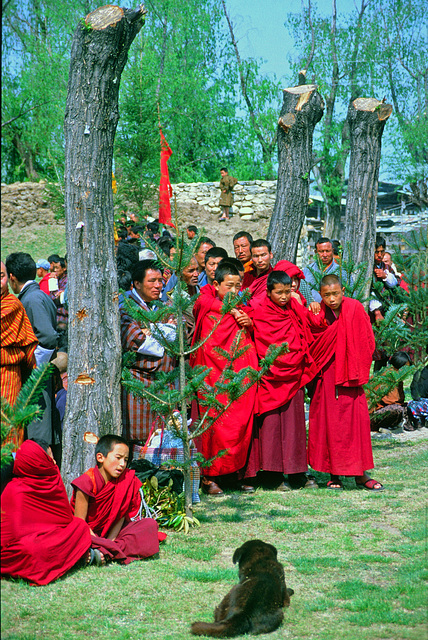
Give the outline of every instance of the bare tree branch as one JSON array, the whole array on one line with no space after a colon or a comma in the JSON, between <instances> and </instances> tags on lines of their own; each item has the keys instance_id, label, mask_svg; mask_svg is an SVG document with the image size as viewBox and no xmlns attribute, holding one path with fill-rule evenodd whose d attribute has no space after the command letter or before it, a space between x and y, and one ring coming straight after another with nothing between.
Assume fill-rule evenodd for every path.
<instances>
[{"instance_id":1,"label":"bare tree branch","mask_svg":"<svg viewBox=\"0 0 428 640\"><path fill-rule=\"evenodd\" d=\"M16 116L1 124L1 127L7 126L18 119L22 117L31 111L37 108L49 103L49 100L34 106L24 111L22 111L23 108L28 100L29 99L26 99L21 107L21 108L20 112Z\"/></svg>"},{"instance_id":2,"label":"bare tree branch","mask_svg":"<svg viewBox=\"0 0 428 640\"><path fill-rule=\"evenodd\" d=\"M311 11L311 0L308 0L308 22L311 32L311 48L307 59L305 64L302 69L299 73L299 85L306 84L306 74L309 67L312 61L314 55L315 47L315 32L312 20Z\"/></svg>"},{"instance_id":3,"label":"bare tree branch","mask_svg":"<svg viewBox=\"0 0 428 640\"><path fill-rule=\"evenodd\" d=\"M237 61L241 88L244 99L247 105L252 125L257 138L262 148L263 158L265 162L270 161L273 148L272 144L269 144L265 139L256 118L256 112L247 90L247 82L248 76L244 77L242 61L240 55L232 24L229 16L227 12L225 0L221 0L222 5L229 29L232 43Z\"/></svg>"}]
</instances>

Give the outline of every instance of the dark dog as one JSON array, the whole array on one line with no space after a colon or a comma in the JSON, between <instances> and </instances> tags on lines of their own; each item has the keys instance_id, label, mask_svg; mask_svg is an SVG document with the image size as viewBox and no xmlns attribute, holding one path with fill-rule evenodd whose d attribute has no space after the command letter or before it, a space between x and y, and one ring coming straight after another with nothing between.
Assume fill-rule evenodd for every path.
<instances>
[{"instance_id":1,"label":"dark dog","mask_svg":"<svg viewBox=\"0 0 428 640\"><path fill-rule=\"evenodd\" d=\"M278 628L283 619L282 607L290 605L290 597L295 591L286 588L283 565L277 561L277 551L275 547L260 540L249 540L234 552L233 563L239 563L239 584L233 587L214 611L215 623L196 622L192 624L191 630L193 634L217 637L231 637L247 633L256 634L268 633Z\"/></svg>"}]
</instances>

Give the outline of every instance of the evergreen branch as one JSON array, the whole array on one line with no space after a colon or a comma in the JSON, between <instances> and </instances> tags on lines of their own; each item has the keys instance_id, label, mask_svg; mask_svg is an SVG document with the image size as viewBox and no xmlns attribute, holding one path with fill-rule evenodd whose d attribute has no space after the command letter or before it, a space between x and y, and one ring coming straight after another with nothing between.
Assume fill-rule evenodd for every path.
<instances>
[{"instance_id":1,"label":"evergreen branch","mask_svg":"<svg viewBox=\"0 0 428 640\"><path fill-rule=\"evenodd\" d=\"M37 403L41 396L46 385L48 379L51 375L53 371L53 365L49 363L45 363L33 371L21 389L16 402L14 406L15 412L23 413L30 405Z\"/></svg>"}]
</instances>

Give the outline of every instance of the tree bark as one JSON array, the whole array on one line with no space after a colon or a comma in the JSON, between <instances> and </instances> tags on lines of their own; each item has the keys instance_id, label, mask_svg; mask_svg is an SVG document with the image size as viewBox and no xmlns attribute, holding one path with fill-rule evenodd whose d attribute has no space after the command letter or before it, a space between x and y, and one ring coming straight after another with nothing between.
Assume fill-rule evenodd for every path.
<instances>
[{"instance_id":1,"label":"tree bark","mask_svg":"<svg viewBox=\"0 0 428 640\"><path fill-rule=\"evenodd\" d=\"M356 264L367 263L365 298L369 296L373 273L373 261L376 230L376 206L378 187L378 181L381 152L381 141L384 128L386 122L392 112L392 106L381 102L373 98L358 98L351 103L348 109L347 119L349 124L351 153L345 217L345 256L351 257Z\"/></svg>"},{"instance_id":2,"label":"tree bark","mask_svg":"<svg viewBox=\"0 0 428 640\"><path fill-rule=\"evenodd\" d=\"M114 249L113 226L112 165L114 135L119 117L118 96L121 76L131 44L144 22L145 9L142 5L134 11L109 5L89 13L76 30L73 38L65 118L65 201L68 272L69 336L68 378L68 394L63 436L63 473L65 485L94 464L94 445L83 441L85 431L91 431L100 436L107 433L121 433L120 397L121 351L117 279Z\"/></svg>"},{"instance_id":3,"label":"tree bark","mask_svg":"<svg viewBox=\"0 0 428 640\"><path fill-rule=\"evenodd\" d=\"M324 105L321 95L318 93L316 85L303 85L284 89L283 105L278 123L278 175L276 199L268 233L268 238L272 245L272 250L276 260L287 259L291 261L295 261L301 228L307 213L309 196L309 176L312 165L312 151L313 133L316 123L322 118Z\"/></svg>"}]
</instances>

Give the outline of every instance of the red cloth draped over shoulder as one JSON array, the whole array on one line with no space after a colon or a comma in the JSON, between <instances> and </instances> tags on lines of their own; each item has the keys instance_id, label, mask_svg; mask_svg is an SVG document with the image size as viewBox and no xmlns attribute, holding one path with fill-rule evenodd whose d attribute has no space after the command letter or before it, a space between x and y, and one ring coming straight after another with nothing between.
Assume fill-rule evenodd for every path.
<instances>
[{"instance_id":1,"label":"red cloth draped over shoulder","mask_svg":"<svg viewBox=\"0 0 428 640\"><path fill-rule=\"evenodd\" d=\"M313 339L306 320L307 310L292 297L284 308L277 305L266 295L261 305L250 314L254 324L254 336L258 357L264 358L270 346L287 342L289 351L278 357L265 375L261 379L258 392L258 404L257 413L262 414L282 406L292 399L299 389L310 381L316 374L318 370L309 352L309 345Z\"/></svg>"},{"instance_id":2,"label":"red cloth draped over shoulder","mask_svg":"<svg viewBox=\"0 0 428 640\"><path fill-rule=\"evenodd\" d=\"M335 383L338 386L353 387L365 385L369 380L372 358L375 347L375 340L369 317L361 303L351 298L344 297L342 303L338 321L328 325L326 318L326 313L333 313L322 301L320 313L316 316L309 312L308 317L312 332L319 335L310 347L310 354L316 363L318 371L322 369L335 354Z\"/></svg>"},{"instance_id":3,"label":"red cloth draped over shoulder","mask_svg":"<svg viewBox=\"0 0 428 640\"><path fill-rule=\"evenodd\" d=\"M274 270L271 265L266 273L258 276L254 268L250 271L244 274L244 276L241 287L241 291L248 288L252 294L250 299L247 304L253 309L258 307L264 299L266 292L266 284L268 275Z\"/></svg>"},{"instance_id":4,"label":"red cloth draped over shoulder","mask_svg":"<svg viewBox=\"0 0 428 640\"><path fill-rule=\"evenodd\" d=\"M196 439L196 446L206 459L213 457L221 450L227 449L228 453L214 461L205 474L211 476L223 475L242 469L245 463L251 437L256 391L256 385L252 385L241 397L234 401L230 408L216 421L212 427ZM196 322L193 344L208 335L218 320L222 319L213 334L191 358L191 366L203 365L211 369L206 378L207 385L214 386L223 373L227 361L214 350L217 345L228 352L240 329L232 315L228 314L221 316L222 303L216 296L216 289L211 285L205 285L201 290L201 295L196 301L193 310ZM258 369L257 357L253 341L247 331L243 329L239 348L250 347L234 363L233 368L237 372L248 366ZM219 393L216 397L220 402L227 403L227 395ZM201 399L203 394L198 394Z\"/></svg>"},{"instance_id":5,"label":"red cloth draped over shoulder","mask_svg":"<svg viewBox=\"0 0 428 640\"><path fill-rule=\"evenodd\" d=\"M38 585L45 585L62 576L82 558L92 544L88 525L81 519L73 516L59 470L54 462L40 446L28 439L17 452L14 464L14 472L16 476L6 487L1 498L1 575L22 578Z\"/></svg>"},{"instance_id":6,"label":"red cloth draped over shoulder","mask_svg":"<svg viewBox=\"0 0 428 640\"><path fill-rule=\"evenodd\" d=\"M141 481L135 476L135 471L127 469L118 477L106 483L99 471L98 466L90 469L71 483L74 491L70 506L74 509L75 503L75 490L79 489L90 498L88 508L87 522L94 533L101 537L106 537L112 526L123 517L128 521L138 513L141 500L139 490L142 485Z\"/></svg>"},{"instance_id":7,"label":"red cloth draped over shoulder","mask_svg":"<svg viewBox=\"0 0 428 640\"><path fill-rule=\"evenodd\" d=\"M305 276L302 270L296 265L286 260L281 260L275 265L274 271L283 271L287 273L291 278L297 278L298 282L297 293L302 301L303 304L306 308L307 304L306 299L300 291L300 283L302 279L305 279Z\"/></svg>"}]
</instances>

